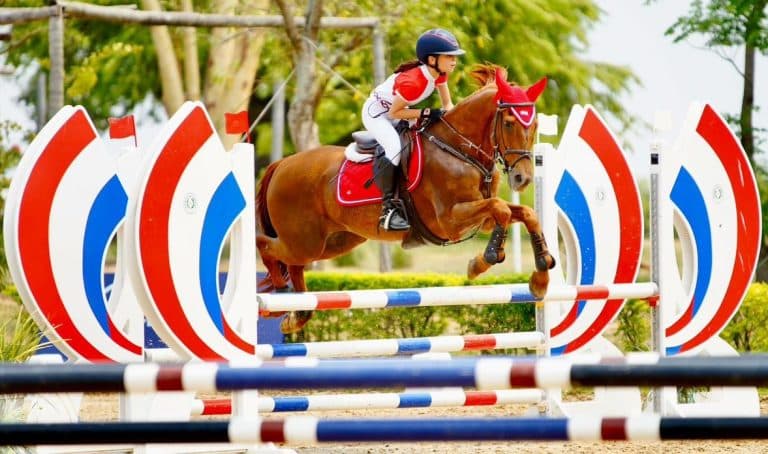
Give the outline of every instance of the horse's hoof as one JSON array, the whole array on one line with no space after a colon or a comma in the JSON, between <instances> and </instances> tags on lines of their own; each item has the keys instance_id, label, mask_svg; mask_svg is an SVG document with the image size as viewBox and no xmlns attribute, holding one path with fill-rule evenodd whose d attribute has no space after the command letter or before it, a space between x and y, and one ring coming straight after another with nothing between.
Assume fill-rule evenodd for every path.
<instances>
[{"instance_id":1,"label":"horse's hoof","mask_svg":"<svg viewBox=\"0 0 768 454\"><path fill-rule=\"evenodd\" d=\"M532 295L538 300L544 298L547 292L549 281L549 276L547 272L537 272L532 273L529 283L529 289Z\"/></svg>"},{"instance_id":2,"label":"horse's hoof","mask_svg":"<svg viewBox=\"0 0 768 454\"><path fill-rule=\"evenodd\" d=\"M292 334L301 331L306 324L311 319L313 312L311 311L296 311L294 312L290 312L282 321L280 326L282 334Z\"/></svg>"},{"instance_id":3,"label":"horse's hoof","mask_svg":"<svg viewBox=\"0 0 768 454\"><path fill-rule=\"evenodd\" d=\"M269 311L263 310L265 311L260 311L259 314L261 317L268 318L275 318L280 317L286 314L286 311Z\"/></svg>"},{"instance_id":4,"label":"horse's hoof","mask_svg":"<svg viewBox=\"0 0 768 454\"><path fill-rule=\"evenodd\" d=\"M285 286L287 287L278 288L274 289L274 293L290 293L294 292L294 289L290 286Z\"/></svg>"},{"instance_id":5,"label":"horse's hoof","mask_svg":"<svg viewBox=\"0 0 768 454\"><path fill-rule=\"evenodd\" d=\"M490 268L490 265L485 261L481 255L479 255L469 261L467 271L467 277L471 280L475 278Z\"/></svg>"}]
</instances>

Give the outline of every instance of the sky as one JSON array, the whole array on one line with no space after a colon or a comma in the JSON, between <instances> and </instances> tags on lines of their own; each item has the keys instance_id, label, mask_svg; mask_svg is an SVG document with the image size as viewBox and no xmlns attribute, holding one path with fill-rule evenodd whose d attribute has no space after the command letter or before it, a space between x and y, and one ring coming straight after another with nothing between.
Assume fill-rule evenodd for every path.
<instances>
[{"instance_id":1,"label":"sky","mask_svg":"<svg viewBox=\"0 0 768 454\"><path fill-rule=\"evenodd\" d=\"M671 131L660 137L671 145L692 101L707 102L720 114L739 114L743 87L742 78L732 65L712 51L704 49L704 36L693 37L687 42L673 43L672 37L664 36L664 31L680 17L687 15L689 1L661 1L645 6L643 0L597 0L597 4L604 10L604 17L589 34L590 48L587 54L589 59L629 66L644 85L634 88L631 94L622 97L622 103L629 113L653 125L656 111L667 111L671 116ZM756 82L755 103L763 108L753 119L755 127L768 128L768 57L758 55L756 65ZM634 150L631 154L630 163L636 174L647 175L648 167L646 156L652 140L651 131L645 131L641 134L632 134L621 138L631 141ZM729 48L730 55L738 64L739 68L743 68L743 53Z\"/></svg>"},{"instance_id":2,"label":"sky","mask_svg":"<svg viewBox=\"0 0 768 454\"><path fill-rule=\"evenodd\" d=\"M720 114L738 114L741 102L742 84L740 76L729 63L711 51L703 49L703 37L693 38L691 42L673 43L672 38L664 36L665 29L681 16L686 15L689 2L680 0L655 2L647 7L642 0L596 0L604 12L602 20L589 32L590 46L586 54L587 59L628 66L640 78L642 85L634 87L632 93L622 96L622 103L630 114L651 124L657 111L668 111L672 116L671 131L662 138L672 142L691 101L709 102ZM18 90L9 76L0 75L0 120L14 119L31 128L35 123L25 111L12 101ZM757 56L755 103L764 109L755 116L755 127L768 128L768 57ZM647 175L647 152L652 139L650 131L640 130L620 138L633 144L629 164L640 177ZM139 132L139 141L148 141L148 133L157 127L147 127ZM743 54L730 50L736 62L742 67ZM565 119L560 120L560 129L565 125Z\"/></svg>"}]
</instances>

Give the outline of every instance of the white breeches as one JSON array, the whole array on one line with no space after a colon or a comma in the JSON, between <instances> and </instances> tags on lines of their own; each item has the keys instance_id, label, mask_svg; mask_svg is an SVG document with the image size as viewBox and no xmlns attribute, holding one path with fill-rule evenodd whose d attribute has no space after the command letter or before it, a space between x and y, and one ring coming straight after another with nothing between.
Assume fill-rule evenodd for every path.
<instances>
[{"instance_id":1,"label":"white breeches","mask_svg":"<svg viewBox=\"0 0 768 454\"><path fill-rule=\"evenodd\" d=\"M401 146L400 138L395 128L397 121L393 121L388 115L389 108L383 105L379 100L372 96L365 103L362 110L362 119L365 127L375 138L383 148L386 156L394 165L398 165L401 158Z\"/></svg>"}]
</instances>

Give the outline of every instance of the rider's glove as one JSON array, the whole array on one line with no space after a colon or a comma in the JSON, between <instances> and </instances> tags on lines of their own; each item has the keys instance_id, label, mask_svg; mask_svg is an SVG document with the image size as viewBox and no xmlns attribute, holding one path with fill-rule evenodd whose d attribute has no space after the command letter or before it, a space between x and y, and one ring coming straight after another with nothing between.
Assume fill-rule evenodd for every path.
<instances>
[{"instance_id":1,"label":"rider's glove","mask_svg":"<svg viewBox=\"0 0 768 454\"><path fill-rule=\"evenodd\" d=\"M437 109L425 108L421 110L420 116L420 120L422 123L428 121L431 123L441 120L439 119L444 115L445 111L442 109Z\"/></svg>"}]
</instances>

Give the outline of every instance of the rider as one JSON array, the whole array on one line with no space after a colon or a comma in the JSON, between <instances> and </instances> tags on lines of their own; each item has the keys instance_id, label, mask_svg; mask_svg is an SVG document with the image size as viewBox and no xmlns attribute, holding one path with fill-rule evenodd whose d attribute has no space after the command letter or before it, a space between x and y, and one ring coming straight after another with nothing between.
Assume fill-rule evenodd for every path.
<instances>
[{"instance_id":1,"label":"rider","mask_svg":"<svg viewBox=\"0 0 768 454\"><path fill-rule=\"evenodd\" d=\"M395 125L402 120L414 120L418 119L434 121L439 119L444 111L440 109L413 109L408 107L428 98L437 87L443 109L449 110L454 108L447 85L447 75L454 71L457 61L457 56L466 53L460 47L454 35L446 30L437 28L426 31L417 39L416 52L418 59L401 64L383 83L375 88L364 105L362 111L363 124L373 135L383 149L383 155L378 154L374 166L374 181L382 193L383 202L380 226L385 229L399 231L408 230L410 226L403 211L394 201L396 169L400 162L401 143Z\"/></svg>"}]
</instances>

